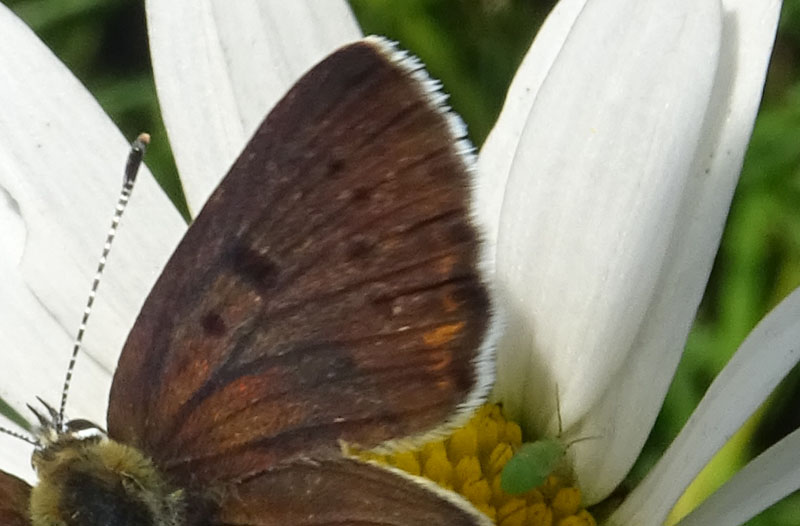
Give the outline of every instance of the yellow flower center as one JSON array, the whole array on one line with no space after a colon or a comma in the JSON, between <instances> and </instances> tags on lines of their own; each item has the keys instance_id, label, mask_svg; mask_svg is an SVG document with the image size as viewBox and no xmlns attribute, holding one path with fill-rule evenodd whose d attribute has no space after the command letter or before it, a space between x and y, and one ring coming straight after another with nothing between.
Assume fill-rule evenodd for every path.
<instances>
[{"instance_id":1,"label":"yellow flower center","mask_svg":"<svg viewBox=\"0 0 800 526\"><path fill-rule=\"evenodd\" d=\"M480 408L469 422L446 439L425 444L421 449L382 455L366 452L358 453L361 457L391 465L414 475L425 477L448 489L458 492L494 521L499 526L595 526L596 522L589 512L581 507L581 495L579 489L568 485L566 480L551 474L543 485L521 495L510 495L500 488L500 473L505 465L522 443L522 433L519 425L506 419L498 405L488 404Z\"/></svg>"}]
</instances>

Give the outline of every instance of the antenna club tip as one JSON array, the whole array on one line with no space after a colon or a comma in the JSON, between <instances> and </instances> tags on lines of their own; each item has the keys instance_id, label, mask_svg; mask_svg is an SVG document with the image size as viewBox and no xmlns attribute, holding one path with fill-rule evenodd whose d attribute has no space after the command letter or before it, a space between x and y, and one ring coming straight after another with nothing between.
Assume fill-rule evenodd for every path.
<instances>
[{"instance_id":1,"label":"antenna club tip","mask_svg":"<svg viewBox=\"0 0 800 526\"><path fill-rule=\"evenodd\" d=\"M150 134L144 132L139 134L136 140L141 143L145 145L149 145L151 137Z\"/></svg>"}]
</instances>

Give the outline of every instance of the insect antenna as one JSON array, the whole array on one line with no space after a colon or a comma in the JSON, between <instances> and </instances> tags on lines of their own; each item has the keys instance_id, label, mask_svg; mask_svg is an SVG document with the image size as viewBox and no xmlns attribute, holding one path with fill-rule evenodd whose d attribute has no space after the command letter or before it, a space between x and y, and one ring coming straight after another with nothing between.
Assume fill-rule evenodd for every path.
<instances>
[{"instance_id":1,"label":"insect antenna","mask_svg":"<svg viewBox=\"0 0 800 526\"><path fill-rule=\"evenodd\" d=\"M35 440L25 435L1 426L0 427L0 434L5 434L10 436L24 441L34 446L39 446L39 443Z\"/></svg>"},{"instance_id":2,"label":"insect antenna","mask_svg":"<svg viewBox=\"0 0 800 526\"><path fill-rule=\"evenodd\" d=\"M558 422L558 437L561 437L563 433L563 429L562 416L560 410L560 400L558 386L556 383L555 389L555 393ZM580 437L563 444L566 449L577 443L589 440L601 438L601 436L597 435L592 435L588 436Z\"/></svg>"},{"instance_id":3,"label":"insect antenna","mask_svg":"<svg viewBox=\"0 0 800 526\"><path fill-rule=\"evenodd\" d=\"M560 400L558 386L556 383L555 388L555 393L557 414L558 420L558 436L561 436L563 432L563 428L562 417L560 411Z\"/></svg>"},{"instance_id":4,"label":"insect antenna","mask_svg":"<svg viewBox=\"0 0 800 526\"><path fill-rule=\"evenodd\" d=\"M68 367L62 391L60 406L55 424L61 432L64 428L64 414L70 385L76 360L82 345L82 341L102 275L104 271L108 254L117 232L120 221L132 193L137 174L150 138L148 134L142 133L133 141L125 168L123 186L118 199L113 217L93 279L92 285L73 346L71 358Z\"/></svg>"},{"instance_id":5,"label":"insect antenna","mask_svg":"<svg viewBox=\"0 0 800 526\"><path fill-rule=\"evenodd\" d=\"M586 436L577 438L572 440L567 443L564 444L565 448L569 448L575 444L585 441L599 439L603 437L600 435L589 435L591 436Z\"/></svg>"}]
</instances>

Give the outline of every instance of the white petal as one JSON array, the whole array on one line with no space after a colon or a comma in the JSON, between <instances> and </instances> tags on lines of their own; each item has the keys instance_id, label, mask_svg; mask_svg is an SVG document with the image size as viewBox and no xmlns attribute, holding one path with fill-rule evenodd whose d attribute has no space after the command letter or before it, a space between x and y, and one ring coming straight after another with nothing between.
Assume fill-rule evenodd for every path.
<instances>
[{"instance_id":1,"label":"white petal","mask_svg":"<svg viewBox=\"0 0 800 526\"><path fill-rule=\"evenodd\" d=\"M660 407L682 350L713 261L759 103L780 9L780 1L754 2L723 2L722 52L715 80L711 106L701 133L702 138L695 156L668 250L647 314L631 346L632 352L604 394L590 411L588 417L572 431L577 435L590 436L604 434L609 437L607 441L587 441L574 451L583 457L577 459L582 487L586 486L588 494L604 495L616 485L632 464L645 440Z\"/></svg>"},{"instance_id":2,"label":"white petal","mask_svg":"<svg viewBox=\"0 0 800 526\"><path fill-rule=\"evenodd\" d=\"M482 221L487 225L490 245L495 245L506 184L521 134L542 83L546 78L586 0L562 0L552 10L537 34L532 46L519 67L509 89L501 114L483 146L479 157L477 175L478 189L476 193L477 209Z\"/></svg>"},{"instance_id":3,"label":"white petal","mask_svg":"<svg viewBox=\"0 0 800 526\"><path fill-rule=\"evenodd\" d=\"M590 503L607 495L628 471L648 434L676 366L714 256L756 112L774 34L777 10L774 4L754 5L746 15L728 8L723 17L722 48L709 107L704 115L693 115L694 122L674 123L676 135L657 138L644 132L637 151L620 160L612 157L625 149L622 140L637 145L635 138L621 138L627 128L620 123L611 135L584 131L567 139L574 147L558 153L558 139L551 136L560 129L557 114L540 127L549 137L533 137L534 145L519 155L515 164L523 165L527 156L533 176L529 189L513 188L511 179L503 207L515 202L522 218L526 207L536 211L536 221L519 224L520 236L501 226L497 266L511 268L511 291L527 290L512 316L529 316L527 331L516 332L516 350L535 345L525 402L529 407L544 407L536 417L553 432L556 410L552 401L555 382L561 396L561 410L569 437L593 436L601 438L580 443L570 450L580 485ZM677 98L700 99L699 82L713 71L715 59L695 57L700 72L674 85ZM690 22L704 24L710 39L718 30L719 21L712 14L703 22L698 6L688 5ZM548 108L543 99L548 79L535 104L545 106L543 113L556 112L564 91L554 94ZM509 239L507 246L517 245L517 257L509 263L502 263L503 235ZM627 84L619 88L641 103L654 96ZM658 152L681 139L685 147L697 140L697 150ZM662 106L670 113L691 101L677 100ZM521 367L510 359L500 363L500 373ZM621 74L617 68L607 67L613 84ZM696 43L697 52L708 51L713 43ZM585 8L575 25L577 29L594 2ZM592 105L575 113L592 115ZM602 152L586 162L586 152ZM591 94L596 106L602 104L597 93ZM648 58L658 44L642 53ZM565 55L569 40L554 70ZM620 205L622 196L632 200Z\"/></svg>"},{"instance_id":4,"label":"white petal","mask_svg":"<svg viewBox=\"0 0 800 526\"><path fill-rule=\"evenodd\" d=\"M146 4L151 53L158 94L170 140L190 207L197 212L269 110L304 72L336 48L361 36L355 20L346 4L339 0L321 2L274 0L261 1L253 0L148 0Z\"/></svg>"},{"instance_id":5,"label":"white petal","mask_svg":"<svg viewBox=\"0 0 800 526\"><path fill-rule=\"evenodd\" d=\"M120 187L129 144L87 91L26 26L4 7L0 7L0 30L5 44L0 49L0 100L5 102L0 117L0 286L0 333L3 345L0 373L0 395L21 413L29 414L25 406L36 394L57 405L72 345ZM186 225L148 172L144 169L111 254L86 337L86 354L79 360L68 406L69 415L87 417L103 424L110 377L123 342L146 295ZM30 477L30 447L10 438L0 436L0 468L15 467L18 474Z\"/></svg>"},{"instance_id":6,"label":"white petal","mask_svg":"<svg viewBox=\"0 0 800 526\"><path fill-rule=\"evenodd\" d=\"M800 457L797 453L800 448L800 429L793 432L753 460L706 500L684 519L679 522L679 526L735 526L743 523L800 487Z\"/></svg>"},{"instance_id":7,"label":"white petal","mask_svg":"<svg viewBox=\"0 0 800 526\"><path fill-rule=\"evenodd\" d=\"M663 262L671 243L692 159L709 101L719 42L720 15L716 1L640 2L633 0L608 0L588 3L581 12L539 92L524 130L504 197L497 252L498 280L509 299L511 321L506 342L500 349L498 391L512 411L524 404L535 429L557 433L556 388L560 396L560 411L569 436L629 358L631 346L653 300ZM606 442L620 438L606 429L592 429L588 435L602 438L583 442L577 452L607 448Z\"/></svg>"},{"instance_id":8,"label":"white petal","mask_svg":"<svg viewBox=\"0 0 800 526\"><path fill-rule=\"evenodd\" d=\"M645 526L661 524L669 511L688 485L712 457L763 402L781 380L800 359L800 289L796 289L762 320L745 340L726 366L715 379L689 420L671 446L644 480L629 496L612 517L612 524Z\"/></svg>"}]
</instances>

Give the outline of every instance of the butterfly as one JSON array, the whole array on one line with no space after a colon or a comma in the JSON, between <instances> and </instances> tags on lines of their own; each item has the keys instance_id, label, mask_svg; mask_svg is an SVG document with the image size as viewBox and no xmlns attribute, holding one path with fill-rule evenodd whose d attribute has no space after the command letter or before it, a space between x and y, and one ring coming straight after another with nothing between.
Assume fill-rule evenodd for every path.
<instances>
[{"instance_id":1,"label":"butterfly","mask_svg":"<svg viewBox=\"0 0 800 526\"><path fill-rule=\"evenodd\" d=\"M79 419L56 426L54 413L40 432L48 435L32 456L40 480L35 488L8 473L0 472L0 523L6 526L150 526L328 524L487 524L491 523L463 499L418 478L350 456L351 447L389 451L420 444L464 422L491 389L495 309L487 281L486 250L472 210L471 159L462 124L447 109L421 65L378 37L370 37L339 49L308 72L271 111L182 239L147 299L124 345L110 392L107 431Z\"/></svg>"}]
</instances>

